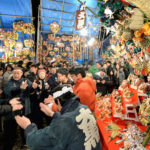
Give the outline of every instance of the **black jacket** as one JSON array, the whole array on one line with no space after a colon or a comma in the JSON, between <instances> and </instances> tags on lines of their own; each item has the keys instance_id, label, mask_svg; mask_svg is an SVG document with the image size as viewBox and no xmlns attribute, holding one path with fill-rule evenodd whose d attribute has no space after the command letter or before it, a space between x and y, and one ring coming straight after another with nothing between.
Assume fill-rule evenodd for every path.
<instances>
[{"instance_id":1,"label":"black jacket","mask_svg":"<svg viewBox=\"0 0 150 150\"><path fill-rule=\"evenodd\" d=\"M10 105L0 105L0 115L4 115L10 112L11 112L12 109Z\"/></svg>"},{"instance_id":2,"label":"black jacket","mask_svg":"<svg viewBox=\"0 0 150 150\"><path fill-rule=\"evenodd\" d=\"M102 76L96 74L94 77L95 81L96 79L97 92L102 93L103 96L107 94L108 90L108 87L110 83L109 77L106 75L104 77L100 77ZM105 80L105 84L100 83L102 82L98 83L97 80L101 81L104 80Z\"/></svg>"}]
</instances>

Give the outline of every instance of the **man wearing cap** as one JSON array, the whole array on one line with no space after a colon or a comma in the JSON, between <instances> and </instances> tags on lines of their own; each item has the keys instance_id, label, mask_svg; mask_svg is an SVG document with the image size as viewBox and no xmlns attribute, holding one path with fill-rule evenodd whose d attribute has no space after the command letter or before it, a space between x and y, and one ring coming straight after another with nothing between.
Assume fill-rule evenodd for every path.
<instances>
[{"instance_id":1,"label":"man wearing cap","mask_svg":"<svg viewBox=\"0 0 150 150\"><path fill-rule=\"evenodd\" d=\"M4 94L6 99L11 99L17 97L19 97L21 102L24 107L24 110L23 108L22 112L24 115L29 115L31 113L30 104L30 100L29 95L30 97L30 91L32 88L32 83L27 79L22 78L23 72L21 68L20 67L16 67L13 72L13 76L4 86ZM4 123L4 150L11 150L15 142L16 135L16 131L17 125L14 119L14 117L12 113L11 112L7 115L6 115Z\"/></svg>"},{"instance_id":2,"label":"man wearing cap","mask_svg":"<svg viewBox=\"0 0 150 150\"><path fill-rule=\"evenodd\" d=\"M42 103L40 105L42 111L47 115L51 117L53 117L51 124L45 128L40 130L38 130L35 124L31 123L29 119L23 116L24 117L16 116L15 118L17 122L25 131L26 138L26 142L30 149L33 150L102 150L100 142L100 138L96 121L92 113L87 106L83 105L80 104L78 97L76 97L73 93L73 92L72 88L67 85L60 85L54 89L53 94L54 99L59 109L60 113L58 112L54 113L49 107L49 106Z\"/></svg>"},{"instance_id":3,"label":"man wearing cap","mask_svg":"<svg viewBox=\"0 0 150 150\"><path fill-rule=\"evenodd\" d=\"M97 92L102 94L103 96L107 94L107 90L109 83L110 85L109 77L106 75L105 70L104 68L101 68L99 72L95 74L94 79L96 80Z\"/></svg>"}]
</instances>

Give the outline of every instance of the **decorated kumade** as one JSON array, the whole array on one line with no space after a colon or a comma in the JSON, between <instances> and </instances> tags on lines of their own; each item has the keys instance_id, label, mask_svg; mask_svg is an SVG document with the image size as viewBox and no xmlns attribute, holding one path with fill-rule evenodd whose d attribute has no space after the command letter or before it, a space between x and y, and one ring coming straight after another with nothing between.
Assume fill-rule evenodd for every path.
<instances>
[{"instance_id":1,"label":"decorated kumade","mask_svg":"<svg viewBox=\"0 0 150 150\"><path fill-rule=\"evenodd\" d=\"M66 45L63 43L58 43L58 45L57 43L58 47L62 48Z\"/></svg>"},{"instance_id":2,"label":"decorated kumade","mask_svg":"<svg viewBox=\"0 0 150 150\"><path fill-rule=\"evenodd\" d=\"M25 47L31 48L32 46L33 48L34 42L32 39L27 39L23 41L25 42L24 43Z\"/></svg>"},{"instance_id":3,"label":"decorated kumade","mask_svg":"<svg viewBox=\"0 0 150 150\"><path fill-rule=\"evenodd\" d=\"M54 47L54 52L58 52L59 50L59 48L58 47Z\"/></svg>"},{"instance_id":4,"label":"decorated kumade","mask_svg":"<svg viewBox=\"0 0 150 150\"><path fill-rule=\"evenodd\" d=\"M48 44L47 47L48 52L49 51L53 50L53 45L52 44Z\"/></svg>"},{"instance_id":5,"label":"decorated kumade","mask_svg":"<svg viewBox=\"0 0 150 150\"><path fill-rule=\"evenodd\" d=\"M24 28L24 22L22 21L15 21L13 24L13 29L19 32L23 32Z\"/></svg>"},{"instance_id":6,"label":"decorated kumade","mask_svg":"<svg viewBox=\"0 0 150 150\"><path fill-rule=\"evenodd\" d=\"M4 45L9 48L11 49L15 46L16 42L15 40L9 39L5 39L4 41Z\"/></svg>"},{"instance_id":7,"label":"decorated kumade","mask_svg":"<svg viewBox=\"0 0 150 150\"><path fill-rule=\"evenodd\" d=\"M56 39L54 40L57 44L57 42L61 42L61 38L58 36L54 38Z\"/></svg>"},{"instance_id":8,"label":"decorated kumade","mask_svg":"<svg viewBox=\"0 0 150 150\"><path fill-rule=\"evenodd\" d=\"M68 40L67 36L64 35L61 37L62 41L67 41Z\"/></svg>"},{"instance_id":9,"label":"decorated kumade","mask_svg":"<svg viewBox=\"0 0 150 150\"><path fill-rule=\"evenodd\" d=\"M51 23L50 26L51 31L55 34L59 32L60 28L59 24L55 21L56 22Z\"/></svg>"},{"instance_id":10,"label":"decorated kumade","mask_svg":"<svg viewBox=\"0 0 150 150\"><path fill-rule=\"evenodd\" d=\"M98 118L98 119L103 120L106 118L110 118L112 115L112 110L111 106L112 108L110 101L110 96L105 96L103 97L99 94L97 94L97 110L100 111Z\"/></svg>"},{"instance_id":11,"label":"decorated kumade","mask_svg":"<svg viewBox=\"0 0 150 150\"><path fill-rule=\"evenodd\" d=\"M55 40L55 38L54 34L48 34L48 39L51 40Z\"/></svg>"},{"instance_id":12,"label":"decorated kumade","mask_svg":"<svg viewBox=\"0 0 150 150\"><path fill-rule=\"evenodd\" d=\"M67 52L63 52L60 54L64 57L66 57L67 56Z\"/></svg>"},{"instance_id":13,"label":"decorated kumade","mask_svg":"<svg viewBox=\"0 0 150 150\"><path fill-rule=\"evenodd\" d=\"M65 49L68 53L70 51L70 47L68 46L66 46Z\"/></svg>"},{"instance_id":14,"label":"decorated kumade","mask_svg":"<svg viewBox=\"0 0 150 150\"><path fill-rule=\"evenodd\" d=\"M35 29L33 24L31 23L24 23L24 33L29 34L34 34L35 33Z\"/></svg>"},{"instance_id":15,"label":"decorated kumade","mask_svg":"<svg viewBox=\"0 0 150 150\"><path fill-rule=\"evenodd\" d=\"M4 40L6 36L6 32L2 29L0 29L0 40Z\"/></svg>"},{"instance_id":16,"label":"decorated kumade","mask_svg":"<svg viewBox=\"0 0 150 150\"><path fill-rule=\"evenodd\" d=\"M15 45L15 49L18 50L20 49L20 51L23 47L23 43L21 41L17 41Z\"/></svg>"},{"instance_id":17,"label":"decorated kumade","mask_svg":"<svg viewBox=\"0 0 150 150\"><path fill-rule=\"evenodd\" d=\"M56 53L54 51L50 51L49 54L50 56L54 56Z\"/></svg>"},{"instance_id":18,"label":"decorated kumade","mask_svg":"<svg viewBox=\"0 0 150 150\"><path fill-rule=\"evenodd\" d=\"M23 50L23 55L29 55L30 53L30 48L23 48L22 52Z\"/></svg>"},{"instance_id":19,"label":"decorated kumade","mask_svg":"<svg viewBox=\"0 0 150 150\"><path fill-rule=\"evenodd\" d=\"M123 141L124 143L124 144L123 148L120 148L120 150L145 150L147 149L143 147L142 144L143 138L143 134L137 126L137 125L130 122L129 122L127 126L127 130L126 128L124 133L123 131L120 135L122 139L122 140L115 142L118 143Z\"/></svg>"},{"instance_id":20,"label":"decorated kumade","mask_svg":"<svg viewBox=\"0 0 150 150\"><path fill-rule=\"evenodd\" d=\"M69 58L73 58L73 53L69 52L68 56Z\"/></svg>"},{"instance_id":21,"label":"decorated kumade","mask_svg":"<svg viewBox=\"0 0 150 150\"><path fill-rule=\"evenodd\" d=\"M29 55L32 59L33 58L35 57L35 52L31 51Z\"/></svg>"}]
</instances>

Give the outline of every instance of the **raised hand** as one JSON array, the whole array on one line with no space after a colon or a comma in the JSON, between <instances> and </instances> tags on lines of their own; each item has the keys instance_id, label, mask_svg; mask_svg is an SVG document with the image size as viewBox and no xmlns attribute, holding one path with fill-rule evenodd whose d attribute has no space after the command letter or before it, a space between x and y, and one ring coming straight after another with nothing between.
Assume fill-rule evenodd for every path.
<instances>
[{"instance_id":1,"label":"raised hand","mask_svg":"<svg viewBox=\"0 0 150 150\"><path fill-rule=\"evenodd\" d=\"M20 116L15 116L15 119L17 123L21 128L26 129L31 123L31 122L27 117L23 116L22 117Z\"/></svg>"},{"instance_id":2,"label":"raised hand","mask_svg":"<svg viewBox=\"0 0 150 150\"><path fill-rule=\"evenodd\" d=\"M36 89L38 87L38 83L37 85L36 81L35 79L32 85L33 89Z\"/></svg>"},{"instance_id":3,"label":"raised hand","mask_svg":"<svg viewBox=\"0 0 150 150\"><path fill-rule=\"evenodd\" d=\"M40 103L40 108L42 112L43 112L48 116L52 117L54 114L54 113L49 107L49 106L43 103Z\"/></svg>"},{"instance_id":4,"label":"raised hand","mask_svg":"<svg viewBox=\"0 0 150 150\"><path fill-rule=\"evenodd\" d=\"M23 81L20 87L22 89L26 89L28 86L27 80L25 81Z\"/></svg>"}]
</instances>

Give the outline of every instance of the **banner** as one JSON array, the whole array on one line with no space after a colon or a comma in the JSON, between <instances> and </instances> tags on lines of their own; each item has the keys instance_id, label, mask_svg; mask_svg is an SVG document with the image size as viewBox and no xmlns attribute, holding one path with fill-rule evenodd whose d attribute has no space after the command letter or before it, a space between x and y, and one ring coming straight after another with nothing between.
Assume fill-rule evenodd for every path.
<instances>
[{"instance_id":1,"label":"banner","mask_svg":"<svg viewBox=\"0 0 150 150\"><path fill-rule=\"evenodd\" d=\"M76 30L80 30L83 29L86 25L86 9L84 10L77 10L76 13Z\"/></svg>"}]
</instances>

